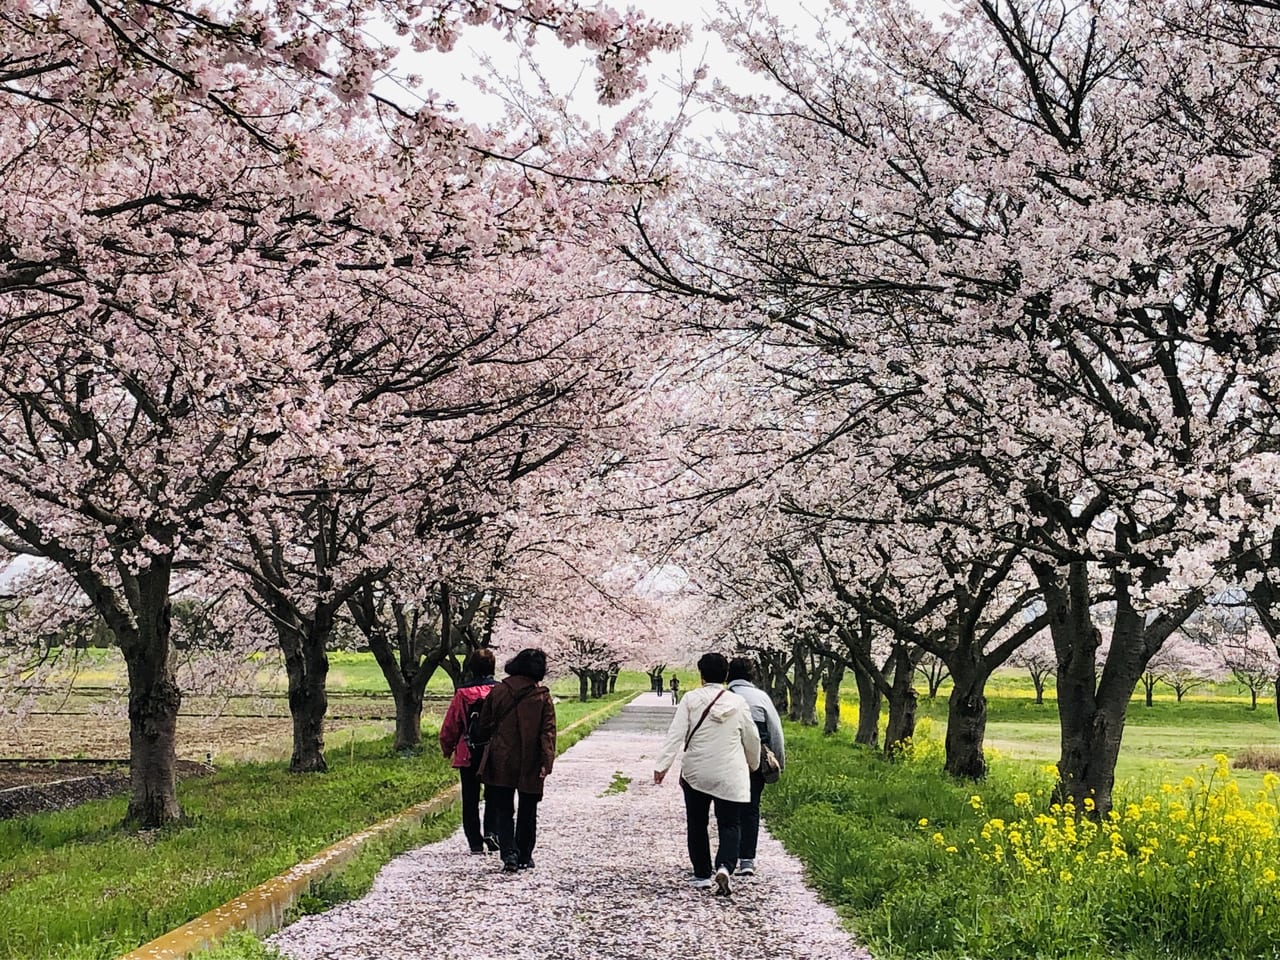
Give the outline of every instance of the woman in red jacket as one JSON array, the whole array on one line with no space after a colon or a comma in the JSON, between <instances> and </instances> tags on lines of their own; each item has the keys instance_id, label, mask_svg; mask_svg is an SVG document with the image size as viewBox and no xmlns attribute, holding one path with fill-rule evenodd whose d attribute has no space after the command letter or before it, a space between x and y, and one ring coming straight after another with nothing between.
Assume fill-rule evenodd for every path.
<instances>
[{"instance_id":1,"label":"woman in red jacket","mask_svg":"<svg viewBox=\"0 0 1280 960\"><path fill-rule=\"evenodd\" d=\"M479 718L479 737L489 743L479 774L486 787L486 807L492 809L505 872L534 868L532 853L536 840L537 805L542 796L545 778L551 773L556 751L556 717L549 690L540 684L546 673L546 656L542 650L530 648L521 651L504 666L508 676L494 687L483 703ZM519 796L518 820L515 813L517 792Z\"/></svg>"},{"instance_id":2,"label":"woman in red jacket","mask_svg":"<svg viewBox=\"0 0 1280 960\"><path fill-rule=\"evenodd\" d=\"M489 850L497 850L492 803L486 793L483 834L479 808L481 791L478 767L481 758L479 749L473 754L467 740L468 718L476 712L495 684L495 657L490 649L477 649L469 655L465 668L473 679L457 688L442 723L439 738L442 751L446 758L452 757L452 765L460 774L463 830L473 854L485 853L486 845Z\"/></svg>"}]
</instances>

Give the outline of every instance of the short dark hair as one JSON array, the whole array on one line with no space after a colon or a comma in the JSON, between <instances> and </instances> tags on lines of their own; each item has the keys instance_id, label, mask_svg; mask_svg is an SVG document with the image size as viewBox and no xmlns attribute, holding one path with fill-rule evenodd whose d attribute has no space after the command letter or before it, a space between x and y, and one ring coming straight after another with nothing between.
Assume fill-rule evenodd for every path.
<instances>
[{"instance_id":1,"label":"short dark hair","mask_svg":"<svg viewBox=\"0 0 1280 960\"><path fill-rule=\"evenodd\" d=\"M536 682L542 681L546 674L546 655L541 649L533 648L524 648L505 664L504 669L508 675L528 677Z\"/></svg>"},{"instance_id":2,"label":"short dark hair","mask_svg":"<svg viewBox=\"0 0 1280 960\"><path fill-rule=\"evenodd\" d=\"M472 677L490 677L494 674L496 661L493 651L487 648L479 648L471 652L467 659L466 668Z\"/></svg>"},{"instance_id":3,"label":"short dark hair","mask_svg":"<svg viewBox=\"0 0 1280 960\"><path fill-rule=\"evenodd\" d=\"M722 654L711 652L703 655L699 660L697 666L703 683L725 683L728 672L728 661Z\"/></svg>"},{"instance_id":4,"label":"short dark hair","mask_svg":"<svg viewBox=\"0 0 1280 960\"><path fill-rule=\"evenodd\" d=\"M747 657L735 657L728 664L728 680L732 682L738 680L755 681L755 663Z\"/></svg>"}]
</instances>

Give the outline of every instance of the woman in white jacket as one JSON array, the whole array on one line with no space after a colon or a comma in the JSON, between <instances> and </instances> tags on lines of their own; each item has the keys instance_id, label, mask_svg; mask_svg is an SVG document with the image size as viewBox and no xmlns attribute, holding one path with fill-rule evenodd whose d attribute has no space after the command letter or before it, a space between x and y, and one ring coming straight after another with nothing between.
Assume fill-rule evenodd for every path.
<instances>
[{"instance_id":1,"label":"woman in white jacket","mask_svg":"<svg viewBox=\"0 0 1280 960\"><path fill-rule=\"evenodd\" d=\"M683 748L680 783L685 797L688 850L694 873L694 886L701 888L717 887L716 893L728 896L739 850L741 810L751 799L750 771L759 766L760 737L745 699L723 688L728 674L728 660L718 653L707 653L697 662L703 686L685 695L680 702L655 765L654 782L659 785ZM710 809L715 805L719 844L713 864L708 831Z\"/></svg>"}]
</instances>

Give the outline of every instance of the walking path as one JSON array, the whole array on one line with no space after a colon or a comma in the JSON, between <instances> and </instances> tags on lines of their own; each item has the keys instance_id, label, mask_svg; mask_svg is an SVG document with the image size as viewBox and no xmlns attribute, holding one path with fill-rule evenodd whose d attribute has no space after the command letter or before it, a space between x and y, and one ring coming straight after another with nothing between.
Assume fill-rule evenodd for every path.
<instances>
[{"instance_id":1,"label":"walking path","mask_svg":"<svg viewBox=\"0 0 1280 960\"><path fill-rule=\"evenodd\" d=\"M539 831L534 870L502 875L496 855L472 856L460 834L401 856L383 868L368 896L282 929L270 942L291 960L548 960L555 957L576 960L776 960L868 960L869 955L853 944L832 910L804 885L800 864L762 829L755 878L735 878L733 897L725 898L692 888L685 846L682 796L674 769L662 787L652 784L652 764L672 714L671 700L646 693L558 759L539 810ZM607 792L622 777L630 778L624 792Z\"/></svg>"}]
</instances>

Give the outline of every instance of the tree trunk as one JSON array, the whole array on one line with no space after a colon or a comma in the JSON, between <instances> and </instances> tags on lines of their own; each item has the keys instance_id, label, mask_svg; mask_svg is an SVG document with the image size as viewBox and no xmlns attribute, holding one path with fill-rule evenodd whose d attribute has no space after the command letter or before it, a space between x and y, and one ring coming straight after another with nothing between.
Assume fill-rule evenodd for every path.
<instances>
[{"instance_id":1,"label":"tree trunk","mask_svg":"<svg viewBox=\"0 0 1280 960\"><path fill-rule=\"evenodd\" d=\"M577 673L579 684L579 698L580 702L587 702L589 689L588 684L588 676L585 670ZM651 674L651 680L653 679Z\"/></svg>"},{"instance_id":2,"label":"tree trunk","mask_svg":"<svg viewBox=\"0 0 1280 960\"><path fill-rule=\"evenodd\" d=\"M425 687L437 664L421 656L413 633L404 617L397 612L397 643L399 660L377 608L372 601L373 594L371 588L362 599L367 601L362 605L350 604L356 622L364 634L370 650L379 666L392 696L396 715L393 749L397 752L418 750L421 743L421 721Z\"/></svg>"},{"instance_id":3,"label":"tree trunk","mask_svg":"<svg viewBox=\"0 0 1280 960\"><path fill-rule=\"evenodd\" d=\"M873 631L870 621L862 617L856 629L852 626L840 629L840 635L846 646L858 693L858 723L855 735L855 743L875 748L879 746L879 723L885 679L872 658Z\"/></svg>"},{"instance_id":4,"label":"tree trunk","mask_svg":"<svg viewBox=\"0 0 1280 960\"><path fill-rule=\"evenodd\" d=\"M882 695L873 678L855 663L854 674L858 692L858 724L854 742L875 748L879 746L879 721L881 713Z\"/></svg>"},{"instance_id":5,"label":"tree trunk","mask_svg":"<svg viewBox=\"0 0 1280 960\"><path fill-rule=\"evenodd\" d=\"M791 708L788 715L790 720L809 726L817 726L816 699L820 679L818 673L810 669L807 656L796 655L795 659L794 678L791 689Z\"/></svg>"},{"instance_id":6,"label":"tree trunk","mask_svg":"<svg viewBox=\"0 0 1280 960\"><path fill-rule=\"evenodd\" d=\"M983 748L987 718L987 702L984 689L989 674L979 667L967 664L951 668L953 685L948 704L948 717L945 741L945 770L950 776L974 781L984 779L987 770Z\"/></svg>"},{"instance_id":7,"label":"tree trunk","mask_svg":"<svg viewBox=\"0 0 1280 960\"><path fill-rule=\"evenodd\" d=\"M176 735L178 714L182 697L174 674L171 654L169 590L170 570L154 560L150 571L138 577L138 603L134 612L137 631L134 637L122 639L121 650L125 660L129 679L130 763L131 792L125 819L126 826L153 829L180 819L183 815L176 794Z\"/></svg>"},{"instance_id":8,"label":"tree trunk","mask_svg":"<svg viewBox=\"0 0 1280 960\"><path fill-rule=\"evenodd\" d=\"M1032 674L1032 678L1035 691L1035 704L1039 706L1044 704L1044 680L1043 676Z\"/></svg>"},{"instance_id":9,"label":"tree trunk","mask_svg":"<svg viewBox=\"0 0 1280 960\"><path fill-rule=\"evenodd\" d=\"M915 670L906 647L900 644L895 648L891 658L894 670L894 675L889 697L889 715L885 740L885 751L887 755L893 755L900 751L903 744L914 736L918 696L912 684Z\"/></svg>"},{"instance_id":10,"label":"tree trunk","mask_svg":"<svg viewBox=\"0 0 1280 960\"><path fill-rule=\"evenodd\" d=\"M296 773L325 772L328 766L324 756L324 720L327 709L327 674L329 666L325 645L327 634L318 637L315 630L304 634L295 634L286 650L285 661L289 684L288 696L293 725L293 750L289 771Z\"/></svg>"},{"instance_id":11,"label":"tree trunk","mask_svg":"<svg viewBox=\"0 0 1280 960\"><path fill-rule=\"evenodd\" d=\"M424 700L423 692L411 684L405 686L399 694L392 694L396 710L395 733L393 748L396 752L415 751L421 746L421 723Z\"/></svg>"},{"instance_id":12,"label":"tree trunk","mask_svg":"<svg viewBox=\"0 0 1280 960\"><path fill-rule=\"evenodd\" d=\"M1115 771L1129 702L1146 666L1145 645L1141 636L1141 617L1118 610L1109 654L1101 682L1094 686L1094 652L1100 638L1096 631L1088 638L1073 645L1076 659L1060 665L1058 681L1062 752L1059 764L1060 780L1054 797L1058 802L1072 801L1079 809L1087 797L1093 799L1096 815L1102 816L1111 810Z\"/></svg>"},{"instance_id":13,"label":"tree trunk","mask_svg":"<svg viewBox=\"0 0 1280 960\"><path fill-rule=\"evenodd\" d=\"M845 671L845 664L833 660L828 664L824 681L825 714L824 735L832 735L838 731L840 719L840 689Z\"/></svg>"},{"instance_id":14,"label":"tree trunk","mask_svg":"<svg viewBox=\"0 0 1280 960\"><path fill-rule=\"evenodd\" d=\"M1142 680L1145 690L1145 706L1149 708L1153 707L1153 692L1156 680L1148 674L1144 674Z\"/></svg>"},{"instance_id":15,"label":"tree trunk","mask_svg":"<svg viewBox=\"0 0 1280 960\"><path fill-rule=\"evenodd\" d=\"M1257 711L1258 691L1257 687L1252 686L1250 687L1251 701L1250 711Z\"/></svg>"},{"instance_id":16,"label":"tree trunk","mask_svg":"<svg viewBox=\"0 0 1280 960\"><path fill-rule=\"evenodd\" d=\"M769 695L780 716L788 716L790 699L786 674L787 668L785 657L777 653L761 653L759 659L760 677L763 688Z\"/></svg>"}]
</instances>

